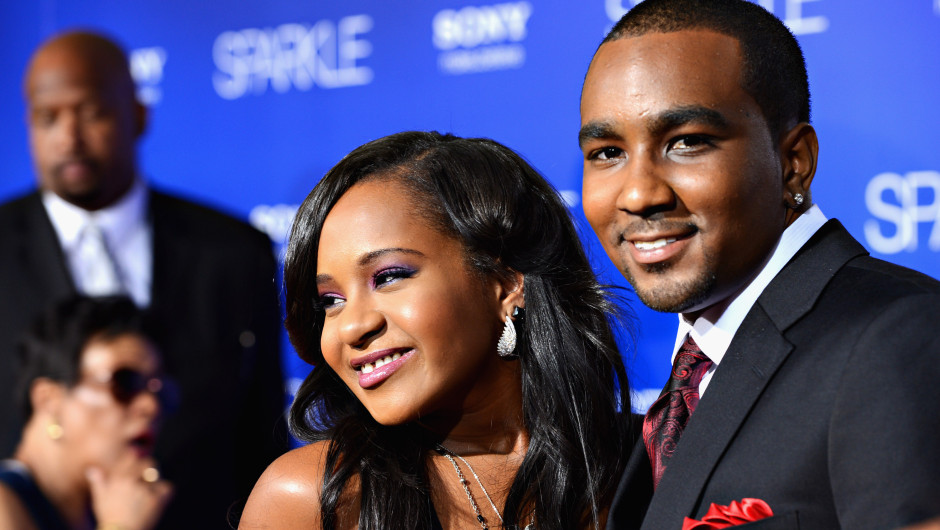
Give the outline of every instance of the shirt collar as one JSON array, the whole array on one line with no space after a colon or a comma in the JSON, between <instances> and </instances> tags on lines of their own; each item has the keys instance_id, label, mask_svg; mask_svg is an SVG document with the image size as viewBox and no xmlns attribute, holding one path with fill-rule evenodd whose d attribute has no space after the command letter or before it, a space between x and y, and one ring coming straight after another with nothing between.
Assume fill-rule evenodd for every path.
<instances>
[{"instance_id":1,"label":"shirt collar","mask_svg":"<svg viewBox=\"0 0 940 530\"><path fill-rule=\"evenodd\" d=\"M678 314L679 324L672 359L673 361L687 334L691 334L696 343L716 366L720 363L735 334L746 316L765 288L799 250L828 220L818 206L814 205L786 228L771 255L761 270L747 286L732 297L706 310L693 322L689 322L682 314Z\"/></svg>"},{"instance_id":2,"label":"shirt collar","mask_svg":"<svg viewBox=\"0 0 940 530\"><path fill-rule=\"evenodd\" d=\"M93 220L104 232L110 244L120 246L136 227L145 222L148 199L147 188L141 178L135 178L131 188L117 202L105 208L92 212L70 203L48 190L42 192L42 201L63 247L68 250L74 248L85 225Z\"/></svg>"}]
</instances>

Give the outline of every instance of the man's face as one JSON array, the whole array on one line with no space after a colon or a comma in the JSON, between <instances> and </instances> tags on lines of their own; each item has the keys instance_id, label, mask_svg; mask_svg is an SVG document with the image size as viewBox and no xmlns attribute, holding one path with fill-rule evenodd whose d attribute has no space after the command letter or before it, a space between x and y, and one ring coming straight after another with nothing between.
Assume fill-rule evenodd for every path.
<instances>
[{"instance_id":1,"label":"man's face","mask_svg":"<svg viewBox=\"0 0 940 530\"><path fill-rule=\"evenodd\" d=\"M603 44L593 59L582 90L580 146L584 155L583 204L585 214L612 261L618 266L646 305L659 311L682 312L691 317L734 294L751 280L771 253L786 224L781 158L758 104L742 89L741 57L737 40L711 31L681 31L626 38Z\"/></svg>"},{"instance_id":2,"label":"man's face","mask_svg":"<svg viewBox=\"0 0 940 530\"><path fill-rule=\"evenodd\" d=\"M54 46L39 52L32 63L27 77L26 90L28 109L27 119L31 150L40 186L83 208L94 210L111 204L129 188L135 173L135 143L140 131L142 114L133 96L132 88L115 73L93 57L85 57L62 46Z\"/></svg>"}]
</instances>

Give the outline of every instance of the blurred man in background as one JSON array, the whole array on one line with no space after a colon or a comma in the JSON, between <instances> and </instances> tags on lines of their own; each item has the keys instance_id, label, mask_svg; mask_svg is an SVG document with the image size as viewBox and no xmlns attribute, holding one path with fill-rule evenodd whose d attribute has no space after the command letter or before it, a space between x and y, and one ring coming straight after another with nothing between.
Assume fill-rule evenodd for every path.
<instances>
[{"instance_id":1,"label":"blurred man in background","mask_svg":"<svg viewBox=\"0 0 940 530\"><path fill-rule=\"evenodd\" d=\"M287 438L282 416L284 394L279 358L279 314L275 284L275 266L269 238L244 223L204 207L154 190L144 181L137 168L136 145L146 128L147 111L137 100L125 53L112 41L95 33L71 32L53 37L34 52L24 82L30 145L40 189L0 206L0 367L0 387L8 387L14 379L11 366L15 342L30 321L48 302L76 293L91 295L126 294L148 313L156 325L168 372L180 386L179 410L168 419L155 451L163 475L175 484L177 490L163 521L163 528L227 528L226 512L245 498L264 467L286 448ZM22 421L12 403L0 403L0 449L5 457L13 450Z\"/></svg>"}]
</instances>

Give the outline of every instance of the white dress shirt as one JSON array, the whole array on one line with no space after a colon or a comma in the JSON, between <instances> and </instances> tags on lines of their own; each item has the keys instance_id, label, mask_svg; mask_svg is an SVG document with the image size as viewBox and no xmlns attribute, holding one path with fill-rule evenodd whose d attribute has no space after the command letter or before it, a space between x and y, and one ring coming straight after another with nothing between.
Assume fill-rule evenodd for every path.
<instances>
[{"instance_id":1,"label":"white dress shirt","mask_svg":"<svg viewBox=\"0 0 940 530\"><path fill-rule=\"evenodd\" d=\"M147 307L150 302L151 293L153 254L152 228L147 218L148 196L147 189L141 178L137 178L128 192L113 205L94 212L88 211L66 201L51 191L42 192L42 200L59 240L75 284L81 293L80 271L86 269L81 262L82 254L79 250L83 231L88 223L93 222L101 229L112 257L119 272L124 289L139 307Z\"/></svg>"},{"instance_id":2,"label":"white dress shirt","mask_svg":"<svg viewBox=\"0 0 940 530\"><path fill-rule=\"evenodd\" d=\"M769 259L756 277L736 295L704 311L694 322L689 322L680 312L676 340L672 357L673 362L687 334L690 334L702 351L713 363L699 385L699 394L703 395L715 371L719 365L740 325L765 288L799 250L825 223L827 219L818 206L814 205L786 228Z\"/></svg>"}]
</instances>

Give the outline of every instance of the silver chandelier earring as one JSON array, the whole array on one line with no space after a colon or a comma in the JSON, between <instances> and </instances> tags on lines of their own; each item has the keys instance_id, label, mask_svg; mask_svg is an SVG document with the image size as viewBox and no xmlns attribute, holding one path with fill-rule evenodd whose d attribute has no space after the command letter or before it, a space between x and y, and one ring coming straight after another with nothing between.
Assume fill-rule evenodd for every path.
<instances>
[{"instance_id":1,"label":"silver chandelier earring","mask_svg":"<svg viewBox=\"0 0 940 530\"><path fill-rule=\"evenodd\" d=\"M515 356L514 352L517 340L517 334L511 317L508 314L505 318L505 325L497 345L497 352L501 358L511 358ZM521 308L516 307L513 312L513 317L521 317Z\"/></svg>"},{"instance_id":2,"label":"silver chandelier earring","mask_svg":"<svg viewBox=\"0 0 940 530\"><path fill-rule=\"evenodd\" d=\"M504 358L511 357L515 348L517 336L516 333L515 328L509 315L505 316L505 325L497 345L497 352L499 356Z\"/></svg>"}]
</instances>

